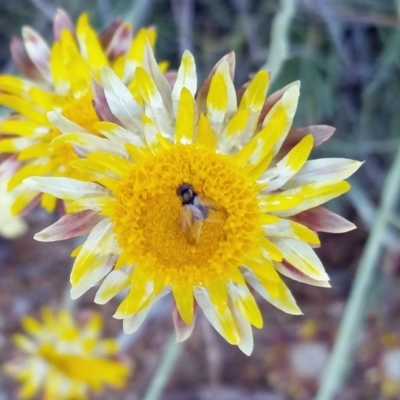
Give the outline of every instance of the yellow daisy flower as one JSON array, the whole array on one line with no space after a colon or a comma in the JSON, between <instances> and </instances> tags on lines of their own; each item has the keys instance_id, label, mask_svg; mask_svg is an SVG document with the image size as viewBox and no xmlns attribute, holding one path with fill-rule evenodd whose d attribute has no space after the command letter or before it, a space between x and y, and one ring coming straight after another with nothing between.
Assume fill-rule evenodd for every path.
<instances>
[{"instance_id":1,"label":"yellow daisy flower","mask_svg":"<svg viewBox=\"0 0 400 400\"><path fill-rule=\"evenodd\" d=\"M100 314L90 314L84 324L78 325L69 311L64 309L56 313L45 307L41 311L42 322L30 316L22 318L22 324L27 334L14 334L13 339L14 343L25 355L8 362L4 366L5 371L23 384L18 395L23 399L30 399L41 393L44 400L69 400L88 399L90 391L99 392L105 386L110 386L117 389L122 389L125 385L129 372L128 366L114 359L118 352L118 343L113 339L101 339L102 325L103 321Z\"/></svg>"},{"instance_id":2,"label":"yellow daisy flower","mask_svg":"<svg viewBox=\"0 0 400 400\"><path fill-rule=\"evenodd\" d=\"M133 39L133 29L130 24L115 20L99 37L90 25L87 14L83 14L79 17L76 27L64 11L59 10L54 17L54 29L55 41L50 48L42 37L30 27L24 27L22 31L23 41L15 37L11 42L11 53L15 62L26 78L7 75L0 76L0 105L10 108L16 113L0 122L0 132L9 136L0 140L0 153L15 153L21 162L21 167L8 184L9 191L19 186L24 178L31 176L69 176L79 179L89 179L69 166L70 161L78 157L72 146L66 145L53 148L49 143L64 130L75 129L93 132L92 125L100 119L92 105L93 97L91 83L92 78L97 76L99 69L106 66L111 67L120 78L129 86L136 67L142 64L144 47L147 41L154 45L156 34L154 28L141 28ZM40 201L42 206L50 212L54 210L57 200L53 197L45 194L39 198L38 192L24 187L17 196L12 209L14 214L25 212ZM52 123L54 118L58 118L58 130ZM53 110L58 112L55 116Z\"/></svg>"},{"instance_id":3,"label":"yellow daisy flower","mask_svg":"<svg viewBox=\"0 0 400 400\"><path fill-rule=\"evenodd\" d=\"M262 317L253 295L253 289L275 306L291 314L302 313L280 275L313 285L327 287L329 279L313 248L320 244L316 231L341 232L355 228L352 224L319 205L349 190L350 185L344 180L359 168L359 161L340 159L307 160L313 147L324 142L334 131L326 126L290 129L299 96L299 83L295 82L266 99L269 77L266 71L259 71L250 82L236 92L233 83L234 57L231 53L218 62L196 94L197 80L194 57L188 52L184 53L175 83L171 86L158 68L150 47L146 48L147 68L137 67L134 79L137 90L135 97L109 67L100 71L104 93L94 99L98 106L112 113L122 124L101 121L94 126L106 138L75 132L66 133L53 141L53 146L72 144L86 150L86 156L71 163L78 171L93 176L90 183L69 178L30 178L26 181L30 187L68 201L67 215L35 236L40 241L54 241L90 232L84 244L73 253L76 257L71 276L72 295L75 299L102 280L95 301L102 304L128 287L129 291L114 316L123 320L125 332L132 332L140 326L155 301L171 291L176 307L173 314L179 341L188 338L193 327L196 308L200 308L218 332L230 343L249 355L253 347L251 325L262 328Z\"/></svg>"}]
</instances>

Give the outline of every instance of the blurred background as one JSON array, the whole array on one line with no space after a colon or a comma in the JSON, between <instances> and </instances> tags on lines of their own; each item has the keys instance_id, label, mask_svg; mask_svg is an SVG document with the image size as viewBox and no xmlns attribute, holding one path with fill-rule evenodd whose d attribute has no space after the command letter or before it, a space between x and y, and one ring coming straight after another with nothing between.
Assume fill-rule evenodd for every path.
<instances>
[{"instance_id":1,"label":"blurred background","mask_svg":"<svg viewBox=\"0 0 400 400\"><path fill-rule=\"evenodd\" d=\"M237 65L236 82L239 86L261 67L271 71L273 82L271 92L295 80L301 80L301 95L295 125L326 124L338 127L334 137L314 153L313 157L344 157L367 161L351 180L353 190L327 206L357 224L357 230L341 235L321 235L323 244L318 253L332 279L332 289L317 288L289 282L290 287L304 313L301 317L286 315L263 301L259 301L265 320L264 329L254 331L256 349L250 358L226 343L208 325L199 320L192 336L183 348L162 398L166 400L258 400L313 399L332 348L357 267L370 234L374 232L378 216L387 211L380 204L380 195L400 142L400 0L134 0L14 0L0 2L0 73L17 73L8 51L11 36L20 36L21 26L30 25L52 44L52 19L57 8L64 8L75 20L82 11L88 12L92 24L100 31L116 17L120 16L138 28L144 25L155 25L158 30L156 53L159 60L169 60L171 68L178 68L181 53L187 48L194 52L200 77L204 77L218 59L232 49L236 52ZM367 318L357 337L357 348L338 400L400 399L400 240L398 234L400 218L390 209L382 233L376 237L379 253L373 287L366 298ZM39 210L29 215L27 233L14 240L0 239L0 363L15 355L8 343L9 336L20 330L20 318L27 313L35 314L42 305L57 305L64 300L65 285L69 280L71 242L45 244L34 242L32 235L56 219ZM126 352L132 359L134 370L128 389L124 393L108 392L98 395L96 399L142 400L158 365L164 344L173 328L168 305L165 301L152 314L149 321L126 346ZM99 307L93 303L94 291L90 291L75 305L79 309L96 309L106 317L106 335L119 335L122 323L111 318L118 301ZM16 384L0 372L0 400L15 399ZM392 171L391 178L400 181L400 171Z\"/></svg>"}]
</instances>

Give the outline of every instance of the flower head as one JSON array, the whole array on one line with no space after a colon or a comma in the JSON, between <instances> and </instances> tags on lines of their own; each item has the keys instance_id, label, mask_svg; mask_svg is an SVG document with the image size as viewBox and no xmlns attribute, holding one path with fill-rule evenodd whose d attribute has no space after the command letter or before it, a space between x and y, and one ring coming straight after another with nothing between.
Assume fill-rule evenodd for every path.
<instances>
[{"instance_id":1,"label":"flower head","mask_svg":"<svg viewBox=\"0 0 400 400\"><path fill-rule=\"evenodd\" d=\"M21 322L27 334L15 334L13 339L17 347L25 354L19 358L8 362L4 365L5 371L21 382L20 398L29 399L42 392L45 400L55 399L70 400L87 399L90 391L99 392L105 385L118 389L124 388L129 372L128 366L115 359L118 351L118 343L113 339L101 339L102 319L101 314L92 314L82 326L78 325L69 311L64 309L56 313L44 307L41 311L42 322L30 316L24 317Z\"/></svg>"},{"instance_id":2,"label":"flower head","mask_svg":"<svg viewBox=\"0 0 400 400\"><path fill-rule=\"evenodd\" d=\"M233 84L234 56L230 53L217 64L198 91L194 59L188 51L184 53L175 83L171 87L158 68L150 47L146 48L147 67L137 67L133 80L137 90L132 94L110 68L100 71L104 94L94 99L101 107L114 115L121 123L99 122L94 126L105 138L76 132L66 133L52 142L54 146L68 143L85 150L86 156L73 162L73 167L93 177L89 183L68 178L31 178L26 182L32 187L68 201L67 214L53 225L36 235L37 240L54 241L90 232L86 242L73 253L76 257L71 276L72 295L75 299L102 280L95 301L103 304L127 287L129 292L116 311L115 317L123 319L125 331L131 332L138 328L156 300L171 291L176 307L173 314L179 341L188 338L193 326L198 306L217 330L228 342L237 345L248 355L253 347L251 325L262 328L262 317L253 295L253 290L277 307L291 314L302 313L280 275L316 286L329 286L329 279L313 249L320 244L316 231L342 232L355 226L319 205L347 191L350 186L344 180L359 167L360 162L341 159L307 160L313 147L323 142L333 133L333 129L324 126L290 129L299 96L299 83L295 82L266 99L269 76L265 71L259 71L248 84L236 91Z\"/></svg>"},{"instance_id":3,"label":"flower head","mask_svg":"<svg viewBox=\"0 0 400 400\"><path fill-rule=\"evenodd\" d=\"M83 14L79 17L76 27L64 11L59 10L54 17L54 29L55 41L50 48L43 38L31 28L25 27L22 31L23 41L15 37L11 42L11 53L24 78L8 75L0 75L0 104L10 108L16 113L0 122L0 132L9 136L0 140L0 153L15 153L21 162L19 170L8 184L9 191L20 185L23 179L29 176L67 176L85 180L90 178L69 167L70 161L79 157L69 144L55 148L50 145L51 141L65 130L75 129L93 132L93 124L100 120L92 104L93 97L91 83L92 78L97 76L99 69L105 66L110 66L126 85L130 84L135 68L143 62L143 52L147 40L154 45L156 32L153 28L141 28L133 38L133 29L130 24L115 20L99 37L91 26L87 15ZM39 199L38 192L22 188L13 205L14 215L24 211L26 207L36 200L48 211L53 211L56 204L56 198L45 194ZM54 118L58 119L58 130L51 123Z\"/></svg>"}]
</instances>

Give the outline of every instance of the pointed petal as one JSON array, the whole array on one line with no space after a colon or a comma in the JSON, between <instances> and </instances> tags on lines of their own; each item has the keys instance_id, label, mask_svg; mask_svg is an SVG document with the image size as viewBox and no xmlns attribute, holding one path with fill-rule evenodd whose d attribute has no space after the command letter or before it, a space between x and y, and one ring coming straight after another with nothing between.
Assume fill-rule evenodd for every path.
<instances>
[{"instance_id":1,"label":"pointed petal","mask_svg":"<svg viewBox=\"0 0 400 400\"><path fill-rule=\"evenodd\" d=\"M75 276L70 293L71 298L74 300L80 297L85 293L91 288L95 286L110 272L112 268L115 263L115 256L108 256L98 260L92 260L91 259L92 263L86 262L85 267L85 271L80 274L78 279L78 273L74 273L76 262L74 265L71 275L72 280L72 274L76 275Z\"/></svg>"},{"instance_id":2,"label":"pointed petal","mask_svg":"<svg viewBox=\"0 0 400 400\"><path fill-rule=\"evenodd\" d=\"M220 59L212 69L208 75L204 82L201 86L196 97L197 105L199 113L204 113L205 115L207 109L206 105L206 101L209 92L211 81L218 68L221 63L225 61L228 62L231 79L233 80L234 76L235 64L235 53L231 52Z\"/></svg>"},{"instance_id":3,"label":"pointed petal","mask_svg":"<svg viewBox=\"0 0 400 400\"><path fill-rule=\"evenodd\" d=\"M121 121L113 114L108 104L104 91L103 87L97 80L93 79L92 82L92 90L94 99L93 100L93 106L97 114L100 121L107 121L115 123L119 125L122 125Z\"/></svg>"},{"instance_id":4,"label":"pointed petal","mask_svg":"<svg viewBox=\"0 0 400 400\"><path fill-rule=\"evenodd\" d=\"M224 80L221 75L216 73L211 80L210 86L206 101L206 108L207 110L206 115L209 122L213 130L217 134L221 132L224 120L226 115L226 111L228 102L228 97L227 88Z\"/></svg>"},{"instance_id":5,"label":"pointed petal","mask_svg":"<svg viewBox=\"0 0 400 400\"><path fill-rule=\"evenodd\" d=\"M145 110L146 116L155 122L158 130L164 137L169 138L172 136L172 125L170 115L161 95L151 75L142 67L138 67L136 70L136 76L138 84L138 88L145 104Z\"/></svg>"},{"instance_id":6,"label":"pointed petal","mask_svg":"<svg viewBox=\"0 0 400 400\"><path fill-rule=\"evenodd\" d=\"M193 320L194 312L194 299L192 289L190 286L181 285L173 284L172 287L172 291L176 306L182 319L186 325L191 325Z\"/></svg>"},{"instance_id":7,"label":"pointed petal","mask_svg":"<svg viewBox=\"0 0 400 400\"><path fill-rule=\"evenodd\" d=\"M296 111L299 95L299 85L293 85L286 91L278 102L274 105L265 118L262 125L264 129L266 128L272 131L278 130L282 133L274 147L272 152L275 156L279 151L289 131Z\"/></svg>"},{"instance_id":8,"label":"pointed petal","mask_svg":"<svg viewBox=\"0 0 400 400\"><path fill-rule=\"evenodd\" d=\"M291 210L295 207L302 204L304 200L304 196L298 193L294 194L283 192L281 192L260 197L259 205L261 210L265 213L269 213L273 212L275 213L280 212L284 212L281 210Z\"/></svg>"},{"instance_id":9,"label":"pointed petal","mask_svg":"<svg viewBox=\"0 0 400 400\"><path fill-rule=\"evenodd\" d=\"M292 216L304 211L318 206L346 192L350 189L350 184L344 181L334 182L327 182L319 182L305 185L298 188L287 190L281 193L281 195L288 196L302 196L304 200L300 204L284 210L275 212L274 214L281 217L287 217Z\"/></svg>"},{"instance_id":10,"label":"pointed petal","mask_svg":"<svg viewBox=\"0 0 400 400\"><path fill-rule=\"evenodd\" d=\"M42 112L37 110L37 106L29 100L13 95L4 94L0 94L0 104L6 107L8 107L25 117L36 122L47 126L48 122L46 114Z\"/></svg>"},{"instance_id":11,"label":"pointed petal","mask_svg":"<svg viewBox=\"0 0 400 400\"><path fill-rule=\"evenodd\" d=\"M91 133L79 125L63 116L60 112L56 111L51 111L47 113L47 116L50 122L54 125L63 133L78 132L80 132Z\"/></svg>"},{"instance_id":12,"label":"pointed petal","mask_svg":"<svg viewBox=\"0 0 400 400\"><path fill-rule=\"evenodd\" d=\"M112 230L112 224L107 217L101 221L93 228L82 247L74 263L70 278L71 284L71 296L74 300L79 297L88 290L95 285L110 272L116 261L116 257L112 255L114 240Z\"/></svg>"},{"instance_id":13,"label":"pointed petal","mask_svg":"<svg viewBox=\"0 0 400 400\"><path fill-rule=\"evenodd\" d=\"M222 79L226 88L227 94L226 117L229 118L237 111L237 103L236 92L232 77L231 72L230 66L227 60L223 60L218 66L216 71L216 75L219 75Z\"/></svg>"},{"instance_id":14,"label":"pointed petal","mask_svg":"<svg viewBox=\"0 0 400 400\"><path fill-rule=\"evenodd\" d=\"M61 36L61 32L64 30L67 30L73 33L75 32L75 28L73 23L70 17L66 11L62 9L57 9L54 19L53 26L53 30L54 36L56 40L60 40Z\"/></svg>"},{"instance_id":15,"label":"pointed petal","mask_svg":"<svg viewBox=\"0 0 400 400\"><path fill-rule=\"evenodd\" d=\"M69 143L73 145L75 150L78 155L83 156L89 153L96 152L112 153L119 156L123 158L127 158L127 153L125 148L122 143L120 143L103 138L97 136L92 134L86 133L68 133L59 136L54 139L51 143L52 146L56 147L65 143Z\"/></svg>"},{"instance_id":16,"label":"pointed petal","mask_svg":"<svg viewBox=\"0 0 400 400\"><path fill-rule=\"evenodd\" d=\"M97 70L102 67L108 66L108 61L106 56L100 43L97 35L93 28L90 26L88 14L84 13L79 16L77 23L76 33L79 44L80 51L83 56L93 69Z\"/></svg>"},{"instance_id":17,"label":"pointed petal","mask_svg":"<svg viewBox=\"0 0 400 400\"><path fill-rule=\"evenodd\" d=\"M286 155L303 137L310 133L313 135L314 141L314 148L319 146L330 138L335 132L335 128L330 126L324 125L315 125L313 126L292 128L286 138L280 150L277 155L277 158L280 159Z\"/></svg>"},{"instance_id":18,"label":"pointed petal","mask_svg":"<svg viewBox=\"0 0 400 400\"><path fill-rule=\"evenodd\" d=\"M304 274L299 270L290 264L286 262L279 263L274 261L274 266L278 272L287 277L302 283L308 284L313 286L330 288L331 286L328 280L324 281L318 280L313 279L308 276Z\"/></svg>"},{"instance_id":19,"label":"pointed petal","mask_svg":"<svg viewBox=\"0 0 400 400\"><path fill-rule=\"evenodd\" d=\"M306 275L316 280L328 281L329 278L321 262L310 245L296 239L286 238L273 238L270 240L277 245L283 254L285 260Z\"/></svg>"},{"instance_id":20,"label":"pointed petal","mask_svg":"<svg viewBox=\"0 0 400 400\"><path fill-rule=\"evenodd\" d=\"M321 206L304 211L291 217L291 219L300 223L315 231L327 232L332 233L342 233L347 232L356 228L354 224L337 214Z\"/></svg>"},{"instance_id":21,"label":"pointed petal","mask_svg":"<svg viewBox=\"0 0 400 400\"><path fill-rule=\"evenodd\" d=\"M178 103L181 96L181 92L184 87L191 93L193 98L195 94L197 89L197 78L195 61L193 56L187 49L183 54L181 64L178 71L177 76L172 92L172 97L174 113L176 116L178 108Z\"/></svg>"},{"instance_id":22,"label":"pointed petal","mask_svg":"<svg viewBox=\"0 0 400 400\"><path fill-rule=\"evenodd\" d=\"M183 87L178 101L178 105L176 121L175 126L175 142L185 144L191 144L193 140L194 133L195 117L195 104L193 96L187 88Z\"/></svg>"},{"instance_id":23,"label":"pointed petal","mask_svg":"<svg viewBox=\"0 0 400 400\"><path fill-rule=\"evenodd\" d=\"M193 291L195 299L207 318L220 335L226 339L229 343L237 345L240 341L240 337L238 332L231 312L226 303L227 299L226 298L225 303L220 303L216 304L211 300L209 291L203 287L196 287Z\"/></svg>"},{"instance_id":24,"label":"pointed petal","mask_svg":"<svg viewBox=\"0 0 400 400\"><path fill-rule=\"evenodd\" d=\"M241 313L235 306L231 306L232 313L235 320L235 322L240 338L240 342L239 340L238 346L241 351L248 356L250 356L253 350L254 345L252 329L249 322Z\"/></svg>"},{"instance_id":25,"label":"pointed petal","mask_svg":"<svg viewBox=\"0 0 400 400\"><path fill-rule=\"evenodd\" d=\"M104 43L104 39L102 42L103 46L106 50L107 57L112 61L118 57L128 52L131 43L133 38L133 28L131 24L127 23L121 23L114 32L110 35L110 39L108 43ZM100 37L101 41L105 37Z\"/></svg>"},{"instance_id":26,"label":"pointed petal","mask_svg":"<svg viewBox=\"0 0 400 400\"><path fill-rule=\"evenodd\" d=\"M326 158L324 159L320 159L307 161L301 170L291 179L284 185L284 189L289 189L316 182L326 181L335 182L347 179L350 176L362 165L362 162L347 159L335 158Z\"/></svg>"},{"instance_id":27,"label":"pointed petal","mask_svg":"<svg viewBox=\"0 0 400 400\"><path fill-rule=\"evenodd\" d=\"M104 92L107 102L112 113L126 128L135 132L140 131L142 126L140 116L142 112L142 107L138 105L134 98L127 88L114 72L111 68L103 68L101 71L101 77L104 88Z\"/></svg>"},{"instance_id":28,"label":"pointed petal","mask_svg":"<svg viewBox=\"0 0 400 400\"><path fill-rule=\"evenodd\" d=\"M30 58L25 48L24 44L22 40L16 37L12 37L10 44L10 52L13 60L17 67L19 71L22 75L35 81L44 81L44 80L39 71L34 64Z\"/></svg>"},{"instance_id":29,"label":"pointed petal","mask_svg":"<svg viewBox=\"0 0 400 400\"><path fill-rule=\"evenodd\" d=\"M95 297L94 302L98 304L105 304L114 297L128 287L130 280L132 268L130 267L121 267L123 268L113 270L109 273L101 284L97 292Z\"/></svg>"},{"instance_id":30,"label":"pointed petal","mask_svg":"<svg viewBox=\"0 0 400 400\"><path fill-rule=\"evenodd\" d=\"M246 285L240 285L232 282L228 282L228 288L229 294L232 301L232 305L231 309L235 308L240 311L247 321L254 326L258 328L262 328L263 324L263 320L260 311L256 302L253 296Z\"/></svg>"},{"instance_id":31,"label":"pointed petal","mask_svg":"<svg viewBox=\"0 0 400 400\"><path fill-rule=\"evenodd\" d=\"M193 331L195 324L197 307L195 307L194 311L194 315L192 319L191 325L187 325L182 319L175 305L172 310L173 322L176 334L176 338L177 342L182 342L189 338Z\"/></svg>"},{"instance_id":32,"label":"pointed petal","mask_svg":"<svg viewBox=\"0 0 400 400\"><path fill-rule=\"evenodd\" d=\"M279 222L268 225L263 225L263 229L267 237L296 238L310 244L319 245L320 243L319 239L317 234L305 226L296 222L285 219L281 219Z\"/></svg>"},{"instance_id":33,"label":"pointed petal","mask_svg":"<svg viewBox=\"0 0 400 400\"><path fill-rule=\"evenodd\" d=\"M47 44L41 35L29 27L24 27L22 30L22 34L26 50L30 58L37 69L41 74L46 81L51 82L51 76L49 64L49 60L50 50Z\"/></svg>"},{"instance_id":34,"label":"pointed petal","mask_svg":"<svg viewBox=\"0 0 400 400\"><path fill-rule=\"evenodd\" d=\"M29 92L36 84L26 79L22 79L11 75L4 75L6 74L0 76L0 91L9 94L25 97L27 92Z\"/></svg>"},{"instance_id":35,"label":"pointed petal","mask_svg":"<svg viewBox=\"0 0 400 400\"><path fill-rule=\"evenodd\" d=\"M38 191L48 193L55 197L67 200L73 200L92 195L107 195L108 191L99 185L95 183L79 181L71 178L63 177L31 177L24 180L24 183L29 187Z\"/></svg>"},{"instance_id":36,"label":"pointed petal","mask_svg":"<svg viewBox=\"0 0 400 400\"><path fill-rule=\"evenodd\" d=\"M105 121L94 124L95 129L103 135L110 140L115 141L119 141L123 143L130 144L136 147L143 147L145 146L142 135L139 135L129 130L125 129L116 123Z\"/></svg>"},{"instance_id":37,"label":"pointed petal","mask_svg":"<svg viewBox=\"0 0 400 400\"><path fill-rule=\"evenodd\" d=\"M260 112L265 101L269 83L269 74L264 70L260 70L253 78L250 82L242 96L239 105L239 109L246 109L255 112L259 113Z\"/></svg>"},{"instance_id":38,"label":"pointed petal","mask_svg":"<svg viewBox=\"0 0 400 400\"><path fill-rule=\"evenodd\" d=\"M306 136L281 160L273 168L269 168L261 177L257 182L266 186L262 193L275 191L280 188L290 179L301 170L301 169L306 162L309 156L313 146L313 138L311 134Z\"/></svg>"},{"instance_id":39,"label":"pointed petal","mask_svg":"<svg viewBox=\"0 0 400 400\"><path fill-rule=\"evenodd\" d=\"M63 240L83 235L90 231L98 223L101 218L97 212L87 210L77 213L67 214L62 217L56 222L35 235L34 239L39 241L48 242Z\"/></svg>"},{"instance_id":40,"label":"pointed petal","mask_svg":"<svg viewBox=\"0 0 400 400\"><path fill-rule=\"evenodd\" d=\"M155 85L160 93L163 103L168 115L171 116L173 112L171 100L172 93L172 89L169 83L162 72L161 72L154 55L151 45L147 39L144 51L143 65L144 69L148 71L154 81Z\"/></svg>"},{"instance_id":41,"label":"pointed petal","mask_svg":"<svg viewBox=\"0 0 400 400\"><path fill-rule=\"evenodd\" d=\"M249 125L250 119L250 112L247 110L238 110L236 114L230 118L227 124L222 133L223 134L218 135L218 150L223 153L230 153L235 146L236 148L240 138L244 133Z\"/></svg>"},{"instance_id":42,"label":"pointed petal","mask_svg":"<svg viewBox=\"0 0 400 400\"><path fill-rule=\"evenodd\" d=\"M295 300L291 293L285 284L281 280L278 285L274 283L274 286L276 286L277 292L272 295L254 274L248 269L244 269L243 274L246 280L263 298L276 307L281 310L289 314L296 315L301 315L302 313L297 305Z\"/></svg>"},{"instance_id":43,"label":"pointed petal","mask_svg":"<svg viewBox=\"0 0 400 400\"><path fill-rule=\"evenodd\" d=\"M142 325L145 319L149 313L152 307L153 303L150 303L147 307L138 312L134 315L130 317L126 318L123 319L123 331L127 334L131 334L137 331Z\"/></svg>"},{"instance_id":44,"label":"pointed petal","mask_svg":"<svg viewBox=\"0 0 400 400\"><path fill-rule=\"evenodd\" d=\"M267 114L271 109L282 97L285 92L292 86L296 85L298 86L300 82L298 80L287 85L281 89L268 96L264 104L260 113L258 124L259 128L260 129L265 118Z\"/></svg>"},{"instance_id":45,"label":"pointed petal","mask_svg":"<svg viewBox=\"0 0 400 400\"><path fill-rule=\"evenodd\" d=\"M109 25L100 33L99 38L101 44L104 49L108 48L112 40L115 33L123 23L122 19L119 17L113 19Z\"/></svg>"}]
</instances>

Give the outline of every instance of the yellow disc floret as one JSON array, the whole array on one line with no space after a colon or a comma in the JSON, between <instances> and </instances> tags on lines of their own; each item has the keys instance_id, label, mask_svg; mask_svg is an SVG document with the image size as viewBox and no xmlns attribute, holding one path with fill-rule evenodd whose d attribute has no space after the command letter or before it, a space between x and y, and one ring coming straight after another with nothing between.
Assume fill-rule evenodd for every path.
<instances>
[{"instance_id":1,"label":"yellow disc floret","mask_svg":"<svg viewBox=\"0 0 400 400\"><path fill-rule=\"evenodd\" d=\"M167 282L196 285L207 285L210 278L220 277L224 279L235 277L235 271L243 262L244 256L249 254L256 245L256 239L261 232L259 220L261 214L256 196L259 187L249 184L246 176L233 162L232 157L187 145L177 145L172 149L164 149L155 154L149 153L136 163L121 181L115 193L115 203L110 212L118 242L129 262L142 270L150 280L164 275ZM180 217L181 202L176 193L176 189L183 182L189 182L199 195L204 195L211 198L227 211L227 219L221 222L204 221L199 241L194 245L187 242L181 226Z\"/></svg>"}]
</instances>

